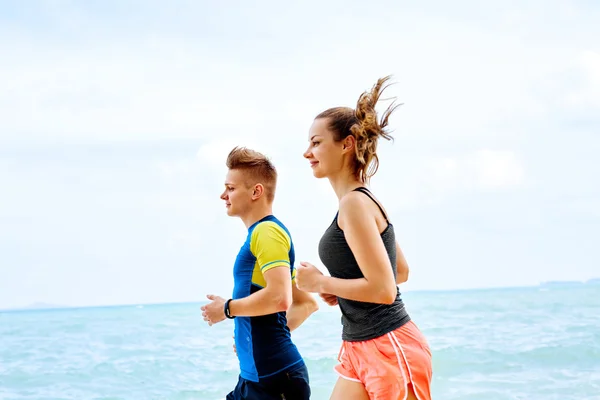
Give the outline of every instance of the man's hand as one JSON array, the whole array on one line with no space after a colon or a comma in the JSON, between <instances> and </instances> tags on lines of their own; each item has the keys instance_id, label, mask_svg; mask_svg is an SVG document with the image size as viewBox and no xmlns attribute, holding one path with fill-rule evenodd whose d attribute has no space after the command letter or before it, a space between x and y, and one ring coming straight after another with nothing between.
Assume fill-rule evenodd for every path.
<instances>
[{"instance_id":1,"label":"man's hand","mask_svg":"<svg viewBox=\"0 0 600 400\"><path fill-rule=\"evenodd\" d=\"M299 289L308 292L317 293L321 292L321 286L322 282L325 277L322 272L313 265L307 262L301 262L299 267L297 268L296 277L296 284Z\"/></svg>"},{"instance_id":2,"label":"man's hand","mask_svg":"<svg viewBox=\"0 0 600 400\"><path fill-rule=\"evenodd\" d=\"M205 321L207 321L209 326L211 326L222 321L226 318L224 313L224 309L225 299L218 296L212 295L207 295L207 298L212 302L200 308L203 312L202 315Z\"/></svg>"},{"instance_id":3,"label":"man's hand","mask_svg":"<svg viewBox=\"0 0 600 400\"><path fill-rule=\"evenodd\" d=\"M292 287L292 303L286 312L287 325L291 332L297 328L311 315L318 310L319 306L312 294L301 290L294 284Z\"/></svg>"},{"instance_id":4,"label":"man's hand","mask_svg":"<svg viewBox=\"0 0 600 400\"><path fill-rule=\"evenodd\" d=\"M319 295L324 302L325 300L325 303L331 306L339 305L338 304L338 300L337 296L331 294L325 293L320 293Z\"/></svg>"}]
</instances>

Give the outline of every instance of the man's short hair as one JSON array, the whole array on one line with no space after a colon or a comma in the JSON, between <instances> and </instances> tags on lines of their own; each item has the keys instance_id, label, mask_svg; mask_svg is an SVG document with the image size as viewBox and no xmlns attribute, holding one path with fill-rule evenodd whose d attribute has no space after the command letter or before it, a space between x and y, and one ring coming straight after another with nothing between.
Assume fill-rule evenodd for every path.
<instances>
[{"instance_id":1,"label":"man's short hair","mask_svg":"<svg viewBox=\"0 0 600 400\"><path fill-rule=\"evenodd\" d=\"M267 199L271 203L274 199L277 180L277 172L271 161L263 154L254 150L243 147L235 147L229 154L226 161L227 169L234 170L239 170L244 171L247 177L247 185L251 186L255 184L260 183L264 186Z\"/></svg>"}]
</instances>

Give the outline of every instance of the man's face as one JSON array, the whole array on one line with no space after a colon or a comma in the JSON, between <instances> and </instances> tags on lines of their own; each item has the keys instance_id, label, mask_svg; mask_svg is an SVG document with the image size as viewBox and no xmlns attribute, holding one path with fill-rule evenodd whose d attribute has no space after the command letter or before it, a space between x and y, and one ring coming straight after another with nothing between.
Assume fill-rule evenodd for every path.
<instances>
[{"instance_id":1,"label":"man's face","mask_svg":"<svg viewBox=\"0 0 600 400\"><path fill-rule=\"evenodd\" d=\"M243 171L237 170L229 170L226 176L225 183L225 189L220 198L225 201L228 216L234 216L241 217L247 213L251 208L253 204L252 198L253 192L253 187L248 184L247 177Z\"/></svg>"}]
</instances>

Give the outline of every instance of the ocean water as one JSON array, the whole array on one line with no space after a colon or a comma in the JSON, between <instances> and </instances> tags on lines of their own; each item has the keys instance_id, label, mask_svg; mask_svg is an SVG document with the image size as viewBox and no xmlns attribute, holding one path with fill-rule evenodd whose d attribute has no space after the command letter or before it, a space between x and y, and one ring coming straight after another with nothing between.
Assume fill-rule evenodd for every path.
<instances>
[{"instance_id":1,"label":"ocean water","mask_svg":"<svg viewBox=\"0 0 600 400\"><path fill-rule=\"evenodd\" d=\"M229 320L209 328L202 319L198 303L70 309L0 312L0 400L33 399L101 399L105 400L193 399L212 400L221 399L236 384L238 367L232 348L232 324ZM567 287L503 289L445 292L410 292L403 295L409 312L428 338L434 357L433 399L491 399L600 399L600 285L579 285ZM315 400L327 399L337 377L333 371L340 344L340 317L338 309L322 305L320 310L292 335L307 361Z\"/></svg>"}]
</instances>

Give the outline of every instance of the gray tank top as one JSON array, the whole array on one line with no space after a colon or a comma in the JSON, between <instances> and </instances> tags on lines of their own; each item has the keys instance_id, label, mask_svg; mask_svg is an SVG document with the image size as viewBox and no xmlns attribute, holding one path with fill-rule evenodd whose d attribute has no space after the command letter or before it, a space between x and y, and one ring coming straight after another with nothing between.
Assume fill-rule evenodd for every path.
<instances>
[{"instance_id":1,"label":"gray tank top","mask_svg":"<svg viewBox=\"0 0 600 400\"><path fill-rule=\"evenodd\" d=\"M342 339L346 341L363 341L379 337L398 328L408 322L410 318L405 308L398 287L395 302L391 304L379 304L349 300L338 297L338 302L342 315L342 322L343 328ZM344 233L338 226L337 215L322 237L319 243L319 257L332 277L347 279L365 278L345 238ZM396 241L393 226L388 220L387 216L379 204L365 187L359 187L354 190L365 194L376 203L386 220L389 226L380 234L383 241L389 257L394 276L396 278Z\"/></svg>"}]
</instances>

